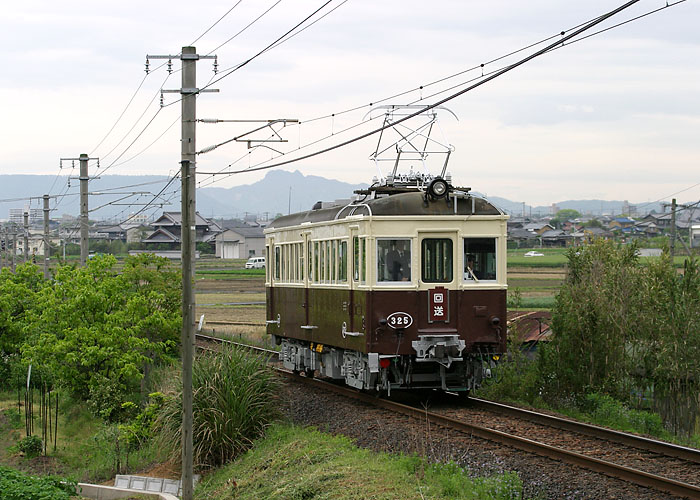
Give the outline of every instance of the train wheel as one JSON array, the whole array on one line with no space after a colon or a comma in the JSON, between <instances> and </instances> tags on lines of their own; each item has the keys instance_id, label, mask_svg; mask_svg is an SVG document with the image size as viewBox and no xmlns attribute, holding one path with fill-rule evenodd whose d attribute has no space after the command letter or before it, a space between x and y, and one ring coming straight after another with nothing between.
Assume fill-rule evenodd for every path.
<instances>
[{"instance_id":1,"label":"train wheel","mask_svg":"<svg viewBox=\"0 0 700 500\"><path fill-rule=\"evenodd\" d=\"M313 378L315 373L315 370L311 369L305 369L304 372L305 376L309 378Z\"/></svg>"}]
</instances>

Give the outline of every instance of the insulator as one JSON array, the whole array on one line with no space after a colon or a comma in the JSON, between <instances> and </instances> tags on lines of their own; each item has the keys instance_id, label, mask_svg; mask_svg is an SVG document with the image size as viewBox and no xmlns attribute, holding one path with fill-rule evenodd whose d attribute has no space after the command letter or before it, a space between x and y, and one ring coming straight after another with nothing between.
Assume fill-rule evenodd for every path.
<instances>
[{"instance_id":1,"label":"insulator","mask_svg":"<svg viewBox=\"0 0 700 500\"><path fill-rule=\"evenodd\" d=\"M167 65L167 70L169 74L172 74L172 61L173 60L169 59Z\"/></svg>"},{"instance_id":2,"label":"insulator","mask_svg":"<svg viewBox=\"0 0 700 500\"><path fill-rule=\"evenodd\" d=\"M216 55L214 58L213 69L213 71L216 75L218 72L218 58Z\"/></svg>"},{"instance_id":3,"label":"insulator","mask_svg":"<svg viewBox=\"0 0 700 500\"><path fill-rule=\"evenodd\" d=\"M145 68L145 72L148 74L150 70L149 67L149 65L150 63L148 58L146 58Z\"/></svg>"},{"instance_id":4,"label":"insulator","mask_svg":"<svg viewBox=\"0 0 700 500\"><path fill-rule=\"evenodd\" d=\"M164 96L162 92L161 91L160 98L160 106L163 107L164 105Z\"/></svg>"}]
</instances>

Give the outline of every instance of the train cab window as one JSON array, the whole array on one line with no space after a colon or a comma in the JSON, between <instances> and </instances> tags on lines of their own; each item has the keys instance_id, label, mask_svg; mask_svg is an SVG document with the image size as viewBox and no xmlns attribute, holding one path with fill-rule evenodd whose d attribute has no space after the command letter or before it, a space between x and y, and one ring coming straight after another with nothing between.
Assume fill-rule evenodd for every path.
<instances>
[{"instance_id":1,"label":"train cab window","mask_svg":"<svg viewBox=\"0 0 700 500\"><path fill-rule=\"evenodd\" d=\"M496 238L464 238L464 278L465 282L494 281L497 279L496 251Z\"/></svg>"},{"instance_id":2,"label":"train cab window","mask_svg":"<svg viewBox=\"0 0 700 500\"><path fill-rule=\"evenodd\" d=\"M453 241L448 238L426 238L422 240L421 249L421 278L423 282L430 283L444 283L451 282L453 278Z\"/></svg>"},{"instance_id":3,"label":"train cab window","mask_svg":"<svg viewBox=\"0 0 700 500\"><path fill-rule=\"evenodd\" d=\"M377 241L377 282L400 282L411 281L411 239L382 239Z\"/></svg>"}]
</instances>

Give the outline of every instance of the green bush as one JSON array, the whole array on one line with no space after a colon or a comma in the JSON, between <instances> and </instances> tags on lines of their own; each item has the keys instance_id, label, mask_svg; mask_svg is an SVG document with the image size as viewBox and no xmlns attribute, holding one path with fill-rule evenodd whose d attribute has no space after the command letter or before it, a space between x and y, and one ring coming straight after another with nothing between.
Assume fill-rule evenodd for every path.
<instances>
[{"instance_id":1,"label":"green bush","mask_svg":"<svg viewBox=\"0 0 700 500\"><path fill-rule=\"evenodd\" d=\"M77 483L53 476L39 477L32 477L10 468L0 466L0 497L3 500L26 500L30 499L45 500L69 500L71 496L77 494Z\"/></svg>"},{"instance_id":2,"label":"green bush","mask_svg":"<svg viewBox=\"0 0 700 500\"><path fill-rule=\"evenodd\" d=\"M588 414L591 420L598 425L610 427L626 431L633 432L661 437L666 434L660 416L650 412L631 409L622 403L605 394L594 393L586 395L581 410Z\"/></svg>"},{"instance_id":3,"label":"green bush","mask_svg":"<svg viewBox=\"0 0 700 500\"><path fill-rule=\"evenodd\" d=\"M278 415L275 395L280 387L276 376L266 365L266 360L239 349L224 346L220 352L202 355L196 359L193 368L193 429L194 463L199 467L214 467L229 461L250 447L252 443ZM181 379L178 379L178 394L167 400L157 421L160 442L171 447L173 458L177 460L180 456L182 402Z\"/></svg>"},{"instance_id":4,"label":"green bush","mask_svg":"<svg viewBox=\"0 0 700 500\"><path fill-rule=\"evenodd\" d=\"M18 443L18 449L28 457L31 458L40 455L43 449L43 444L42 439L35 435L30 435L21 439Z\"/></svg>"}]
</instances>

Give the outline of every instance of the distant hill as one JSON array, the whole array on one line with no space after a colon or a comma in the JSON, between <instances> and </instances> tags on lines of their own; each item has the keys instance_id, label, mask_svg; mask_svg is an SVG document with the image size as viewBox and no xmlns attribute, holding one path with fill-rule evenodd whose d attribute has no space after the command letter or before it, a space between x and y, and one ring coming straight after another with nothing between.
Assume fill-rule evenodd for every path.
<instances>
[{"instance_id":1,"label":"distant hill","mask_svg":"<svg viewBox=\"0 0 700 500\"><path fill-rule=\"evenodd\" d=\"M304 175L298 171L292 172L278 170L268 172L264 179L255 183L230 188L208 187L197 189L197 209L204 217L243 217L247 213L276 215L310 209L316 201L349 198L354 190L367 187L366 184L351 184L312 175ZM52 218L59 218L64 214L77 216L79 212L79 180L71 179L69 188L66 184L66 178L46 175L0 175L0 200L15 200L0 203L0 219L7 219L11 208L42 208L41 197L44 193L66 195L51 200ZM134 196L122 201L120 205L109 205L129 192L140 191L158 193L169 179L165 176L134 176L106 175L90 181L89 192L98 194L89 198L90 209L108 205L90 212L90 218L95 220L124 219L151 199L150 195ZM180 211L180 194L168 197L171 201L158 208L158 214L163 210ZM165 193L178 189L180 180L175 180ZM126 202L135 203L133 207L124 206ZM22 199L35 196L31 202Z\"/></svg>"},{"instance_id":2,"label":"distant hill","mask_svg":"<svg viewBox=\"0 0 700 500\"><path fill-rule=\"evenodd\" d=\"M310 209L316 201L330 201L349 198L355 190L367 187L367 184L351 184L312 175L305 175L298 171L270 170L263 179L252 184L229 188L207 187L197 189L197 209L204 217L242 218L247 214L268 214L270 218L282 214ZM51 202L52 218L60 218L62 214L77 216L79 212L79 181L75 179L70 180L70 187L66 187L66 178L46 175L18 175L0 175L0 200L17 200L13 201L0 201L0 219L7 219L11 208L27 208L27 202L21 198L36 197L28 207L33 209L42 207L41 196L45 193L67 195ZM123 220L151 199L150 195L137 195L110 205L131 191L145 191L157 194L169 179L165 176L134 176L106 175L90 181L89 189L91 193L100 193L90 197L91 220ZM556 203L560 209L569 208L588 214L621 214L624 201L586 200L568 200ZM179 187L179 179L167 189L169 202L149 213L159 214L163 210L180 211L180 194L171 192ZM490 201L509 213L520 216L523 212L523 204L499 197L489 197ZM524 213L546 215L551 214L551 206L530 207L526 204ZM643 212L662 211L658 204L645 204ZM135 203L131 208L123 203Z\"/></svg>"}]
</instances>

